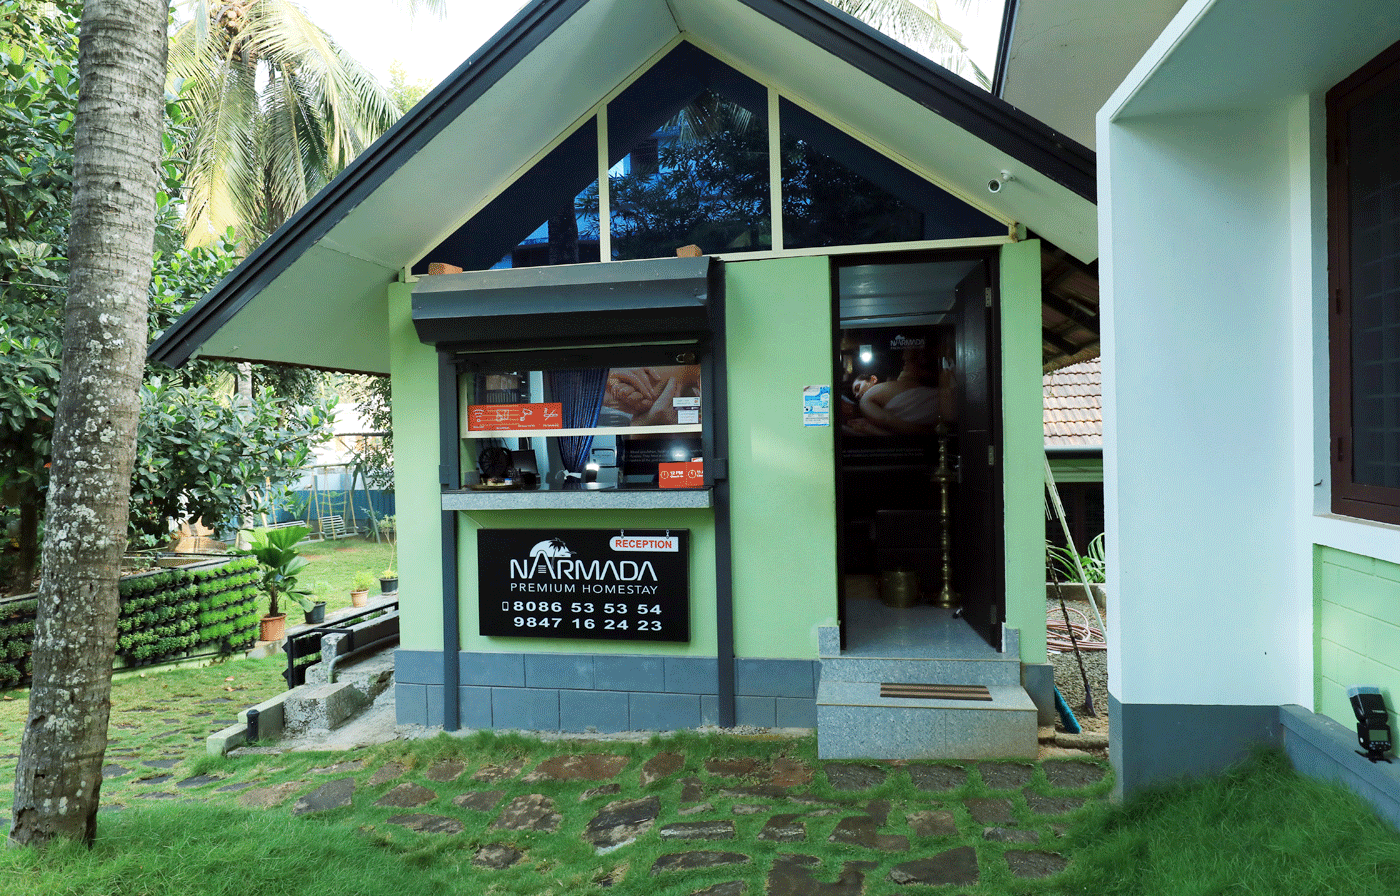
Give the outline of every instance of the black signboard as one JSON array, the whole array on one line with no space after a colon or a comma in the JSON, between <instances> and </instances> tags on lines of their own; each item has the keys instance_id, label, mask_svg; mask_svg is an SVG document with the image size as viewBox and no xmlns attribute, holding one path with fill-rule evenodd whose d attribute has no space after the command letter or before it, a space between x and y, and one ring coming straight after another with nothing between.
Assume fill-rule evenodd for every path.
<instances>
[{"instance_id":1,"label":"black signboard","mask_svg":"<svg viewBox=\"0 0 1400 896\"><path fill-rule=\"evenodd\" d=\"M688 530L548 529L478 529L478 593L480 634L490 636L685 642L689 640Z\"/></svg>"}]
</instances>

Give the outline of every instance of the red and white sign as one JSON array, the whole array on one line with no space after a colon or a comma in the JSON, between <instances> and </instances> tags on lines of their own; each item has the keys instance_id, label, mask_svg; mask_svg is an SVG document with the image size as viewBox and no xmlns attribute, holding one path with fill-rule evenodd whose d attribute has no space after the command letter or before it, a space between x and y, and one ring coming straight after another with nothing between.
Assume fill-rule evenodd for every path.
<instances>
[{"instance_id":1,"label":"red and white sign","mask_svg":"<svg viewBox=\"0 0 1400 896\"><path fill-rule=\"evenodd\" d=\"M611 549L617 552L679 552L679 537L670 534L662 535L653 534L629 535L623 533L612 537L609 542Z\"/></svg>"},{"instance_id":2,"label":"red and white sign","mask_svg":"<svg viewBox=\"0 0 1400 896\"><path fill-rule=\"evenodd\" d=\"M468 432L479 432L517 430L545 430L562 428L562 403L534 403L532 404L468 405Z\"/></svg>"},{"instance_id":3,"label":"red and white sign","mask_svg":"<svg viewBox=\"0 0 1400 896\"><path fill-rule=\"evenodd\" d=\"M669 463L659 463L659 485L663 488L699 488L704 486L703 461L698 460L689 462Z\"/></svg>"}]
</instances>

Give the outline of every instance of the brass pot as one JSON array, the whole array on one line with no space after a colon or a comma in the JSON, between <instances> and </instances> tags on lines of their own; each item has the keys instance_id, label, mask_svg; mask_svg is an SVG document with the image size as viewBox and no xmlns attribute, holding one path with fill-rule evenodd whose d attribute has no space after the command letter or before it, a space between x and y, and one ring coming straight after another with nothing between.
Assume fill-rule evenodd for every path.
<instances>
[{"instance_id":1,"label":"brass pot","mask_svg":"<svg viewBox=\"0 0 1400 896\"><path fill-rule=\"evenodd\" d=\"M880 600L887 606L893 608L908 608L917 605L920 600L919 578L917 572L910 570L889 570L881 573L879 587Z\"/></svg>"}]
</instances>

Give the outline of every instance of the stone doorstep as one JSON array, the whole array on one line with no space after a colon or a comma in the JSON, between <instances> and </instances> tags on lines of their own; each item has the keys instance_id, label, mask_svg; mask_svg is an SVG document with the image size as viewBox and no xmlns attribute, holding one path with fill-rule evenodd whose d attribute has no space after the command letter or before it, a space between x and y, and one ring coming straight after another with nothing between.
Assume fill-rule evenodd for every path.
<instances>
[{"instance_id":1,"label":"stone doorstep","mask_svg":"<svg viewBox=\"0 0 1400 896\"><path fill-rule=\"evenodd\" d=\"M1037 708L1020 686L990 685L991 701L881 698L879 682L840 682L823 680L819 685L817 702L819 758L826 759L874 758L885 759L970 759L1020 756L1033 758L1037 751Z\"/></svg>"}]
</instances>

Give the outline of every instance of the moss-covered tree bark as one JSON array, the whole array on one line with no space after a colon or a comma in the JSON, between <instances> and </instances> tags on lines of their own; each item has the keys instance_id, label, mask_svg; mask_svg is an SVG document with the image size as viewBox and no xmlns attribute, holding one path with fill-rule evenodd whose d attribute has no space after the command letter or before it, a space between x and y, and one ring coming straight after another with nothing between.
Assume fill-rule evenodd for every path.
<instances>
[{"instance_id":1,"label":"moss-covered tree bark","mask_svg":"<svg viewBox=\"0 0 1400 896\"><path fill-rule=\"evenodd\" d=\"M63 354L44 542L44 563L34 641L34 681L16 774L11 841L41 845L58 837L93 842L107 734L118 599L117 587L125 534L146 339L147 292L151 274L167 44L167 0L86 0L82 16L79 47L79 98L76 118L69 293L65 304Z\"/></svg>"}]
</instances>

